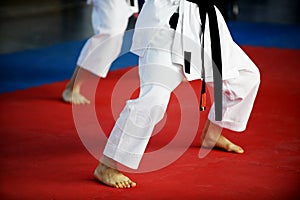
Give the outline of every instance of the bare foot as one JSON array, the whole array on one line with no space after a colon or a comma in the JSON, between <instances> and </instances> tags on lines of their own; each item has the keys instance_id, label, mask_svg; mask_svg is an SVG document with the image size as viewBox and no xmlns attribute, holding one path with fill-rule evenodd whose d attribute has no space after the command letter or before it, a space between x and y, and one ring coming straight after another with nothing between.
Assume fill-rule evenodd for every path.
<instances>
[{"instance_id":1,"label":"bare foot","mask_svg":"<svg viewBox=\"0 0 300 200\"><path fill-rule=\"evenodd\" d=\"M106 166L106 165L100 163L96 169L95 168L94 174L95 178L106 185L117 188L128 188L135 187L136 185L136 183L132 181L127 177L117 170Z\"/></svg>"},{"instance_id":2,"label":"bare foot","mask_svg":"<svg viewBox=\"0 0 300 200\"><path fill-rule=\"evenodd\" d=\"M244 150L239 146L233 143L226 138L222 135L221 134L222 128L212 123L208 120L207 121L203 130L203 132L201 136L201 141L202 147L207 148L219 148L223 150L225 150L229 152L240 153L238 154L244 153Z\"/></svg>"},{"instance_id":3,"label":"bare foot","mask_svg":"<svg viewBox=\"0 0 300 200\"><path fill-rule=\"evenodd\" d=\"M66 88L63 93L62 96L62 97L65 102L78 105L79 104L90 104L90 102L87 98L80 94L80 92L76 92L71 90L72 89Z\"/></svg>"},{"instance_id":4,"label":"bare foot","mask_svg":"<svg viewBox=\"0 0 300 200\"><path fill-rule=\"evenodd\" d=\"M215 148L216 147L220 148L229 152L239 153L240 154L244 153L244 150L239 146L233 143L226 138L222 135L220 135L220 137L218 139L217 143L215 144Z\"/></svg>"}]
</instances>

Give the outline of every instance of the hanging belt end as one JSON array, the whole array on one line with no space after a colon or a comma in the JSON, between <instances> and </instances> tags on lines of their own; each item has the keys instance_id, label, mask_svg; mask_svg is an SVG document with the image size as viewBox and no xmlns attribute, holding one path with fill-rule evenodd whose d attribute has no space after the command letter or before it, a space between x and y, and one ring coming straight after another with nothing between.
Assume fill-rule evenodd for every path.
<instances>
[{"instance_id":1,"label":"hanging belt end","mask_svg":"<svg viewBox=\"0 0 300 200\"><path fill-rule=\"evenodd\" d=\"M200 111L204 111L206 108L206 83L204 78L203 77L202 83L200 95Z\"/></svg>"},{"instance_id":2,"label":"hanging belt end","mask_svg":"<svg viewBox=\"0 0 300 200\"><path fill-rule=\"evenodd\" d=\"M204 111L206 108L206 93L202 93L200 99L201 97L200 102L200 111Z\"/></svg>"}]
</instances>

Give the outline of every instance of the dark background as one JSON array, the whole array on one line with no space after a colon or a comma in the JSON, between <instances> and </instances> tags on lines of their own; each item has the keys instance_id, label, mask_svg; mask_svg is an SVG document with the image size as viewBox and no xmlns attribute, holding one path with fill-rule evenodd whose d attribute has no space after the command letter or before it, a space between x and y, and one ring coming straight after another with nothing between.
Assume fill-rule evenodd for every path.
<instances>
[{"instance_id":1,"label":"dark background","mask_svg":"<svg viewBox=\"0 0 300 200\"><path fill-rule=\"evenodd\" d=\"M8 53L23 50L38 48L63 42L86 39L93 34L90 17L91 13L91 6L86 4L86 0L13 0L2 0L0 3L0 53ZM239 14L235 20L232 16L230 20L262 23L285 24L300 24L300 18L299 14L300 0L237 0L239 10ZM231 10L229 6L228 11L230 17ZM220 0L221 3L227 0Z\"/></svg>"}]
</instances>

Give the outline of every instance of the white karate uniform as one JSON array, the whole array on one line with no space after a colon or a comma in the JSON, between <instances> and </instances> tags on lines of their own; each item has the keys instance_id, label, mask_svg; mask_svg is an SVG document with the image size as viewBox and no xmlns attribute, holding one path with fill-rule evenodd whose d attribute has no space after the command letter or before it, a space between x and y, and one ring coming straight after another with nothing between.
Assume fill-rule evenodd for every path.
<instances>
[{"instance_id":1,"label":"white karate uniform","mask_svg":"<svg viewBox=\"0 0 300 200\"><path fill-rule=\"evenodd\" d=\"M101 77L106 77L107 74L112 63L118 56L121 50L123 39L124 33L126 29L128 22L128 18L134 13L138 13L138 4L137 0L134 0L134 5L130 5L130 0L88 0L88 4L93 4L92 17L92 23L95 35L90 38L85 44L81 52L77 62L77 65Z\"/></svg>"},{"instance_id":2,"label":"white karate uniform","mask_svg":"<svg viewBox=\"0 0 300 200\"><path fill-rule=\"evenodd\" d=\"M181 82L185 78L189 80L200 79L202 74L201 61L201 54L202 52L200 35L201 33L201 24L198 6L185 0L147 0L145 3L137 21L131 50L139 56L140 95L137 99L127 101L125 108L121 113L111 133L104 151L104 155L130 168L137 169L153 130L154 126L162 119L167 107L171 93ZM221 54L223 66L222 70L223 86L223 100L222 121L216 121L214 117L215 110L213 105L208 116L210 121L224 128L236 131L241 131L245 130L253 105L257 92L260 81L259 71L255 65L241 49L235 44L230 35L225 22L220 12L216 8L221 46ZM205 28L205 39L204 44L205 60L205 78L209 85L213 86L212 82L213 78L211 63L209 28ZM191 64L191 73L185 73L183 69L184 60L183 55L184 50L188 50L192 52ZM180 13L176 30L171 29L169 23L170 18L176 12ZM208 18L205 23L210 23Z\"/></svg>"}]
</instances>

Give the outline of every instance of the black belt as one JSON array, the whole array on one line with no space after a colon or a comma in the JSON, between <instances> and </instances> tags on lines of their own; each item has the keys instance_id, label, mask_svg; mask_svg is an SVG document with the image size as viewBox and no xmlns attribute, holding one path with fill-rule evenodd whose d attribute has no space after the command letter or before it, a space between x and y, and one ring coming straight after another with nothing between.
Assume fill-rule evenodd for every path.
<instances>
[{"instance_id":1,"label":"black belt","mask_svg":"<svg viewBox=\"0 0 300 200\"><path fill-rule=\"evenodd\" d=\"M201 91L200 104L200 111L205 110L206 106L206 85L205 80L204 59L204 34L206 18L206 13L209 18L209 26L211 42L211 50L213 73L214 89L215 111L215 121L222 121L222 64L221 49L218 22L214 5L210 0L186 0L188 1L197 4L199 8L200 18L202 25L203 40L202 45L203 50L202 53L202 73L203 79ZM184 55L185 63L184 65L185 73L190 73L190 68L191 52L186 52L185 50ZM175 13L170 19L170 23L171 27L175 29L178 21L178 14Z\"/></svg>"},{"instance_id":2,"label":"black belt","mask_svg":"<svg viewBox=\"0 0 300 200\"><path fill-rule=\"evenodd\" d=\"M130 4L131 6L135 6L134 3L135 5L134 0L130 0Z\"/></svg>"}]
</instances>

